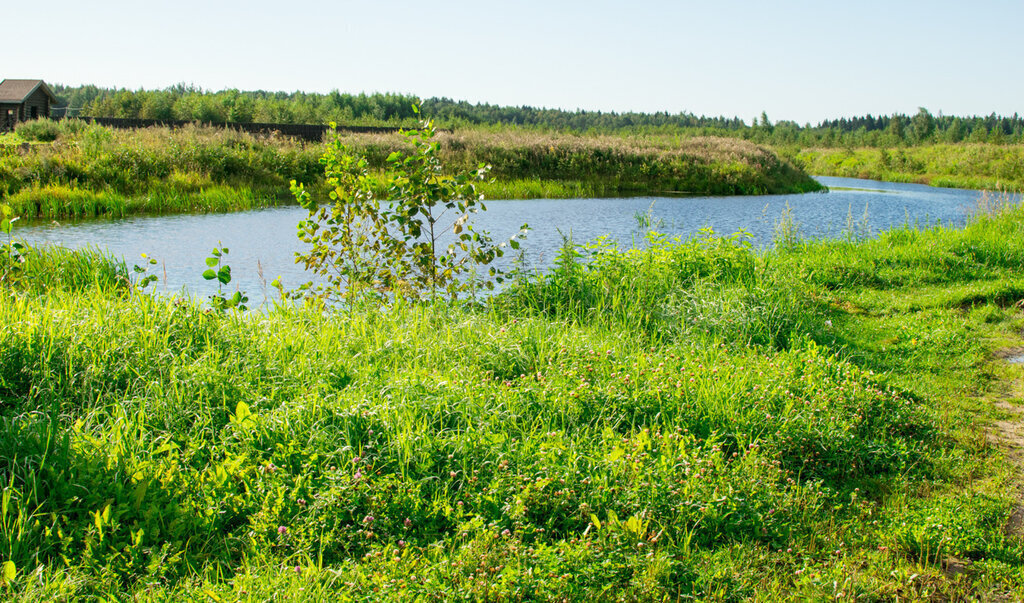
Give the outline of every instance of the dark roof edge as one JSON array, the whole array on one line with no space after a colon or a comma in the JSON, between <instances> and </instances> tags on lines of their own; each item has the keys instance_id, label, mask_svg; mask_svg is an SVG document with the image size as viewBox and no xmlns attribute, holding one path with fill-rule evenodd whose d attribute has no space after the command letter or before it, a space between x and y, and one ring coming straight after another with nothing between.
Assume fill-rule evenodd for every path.
<instances>
[{"instance_id":1,"label":"dark roof edge","mask_svg":"<svg viewBox=\"0 0 1024 603\"><path fill-rule=\"evenodd\" d=\"M46 95L50 98L51 102L56 103L58 99L51 89L45 83L43 80L38 80L38 83L27 93L19 100L15 101L14 99L6 99L6 103L12 101L20 103L25 102L25 100L37 91L41 87ZM7 80L4 80L0 80L0 84ZM0 102L4 102L1 98Z\"/></svg>"}]
</instances>

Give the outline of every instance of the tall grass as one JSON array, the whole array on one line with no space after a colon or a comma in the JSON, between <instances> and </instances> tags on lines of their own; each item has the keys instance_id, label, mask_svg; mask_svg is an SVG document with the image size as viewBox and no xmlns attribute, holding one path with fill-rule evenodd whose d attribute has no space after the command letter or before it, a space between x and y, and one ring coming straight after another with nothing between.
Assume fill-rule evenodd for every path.
<instances>
[{"instance_id":1,"label":"tall grass","mask_svg":"<svg viewBox=\"0 0 1024 603\"><path fill-rule=\"evenodd\" d=\"M15 239L0 246L0 285L7 293L12 291L40 294L57 289L69 291L82 291L91 290L109 293L123 293L130 290L131 282L128 269L122 260L114 258L104 251L88 247L76 251L57 246L34 247Z\"/></svg>"},{"instance_id":2,"label":"tall grass","mask_svg":"<svg viewBox=\"0 0 1024 603\"><path fill-rule=\"evenodd\" d=\"M0 561L16 570L0 587L11 600L130 598L145 600L279 598L650 599L843 599L1020 597L1024 566L1022 541L1001 529L1012 507L999 465L978 439L986 408L972 395L987 385L986 342L1021 327L1013 305L1024 298L1022 209L1005 206L976 218L964 229L892 230L870 240L817 241L756 253L741 235L674 242L654 235L646 251L567 241L553 272L523 277L485 307L397 304L387 310L352 308L342 314L286 305L259 313L210 313L195 301L128 294L121 267L86 253L44 250L18 266L55 275L46 287L33 277L8 282L0 299ZM951 557L973 562L964 578L948 578L941 566Z\"/></svg>"},{"instance_id":3,"label":"tall grass","mask_svg":"<svg viewBox=\"0 0 1024 603\"><path fill-rule=\"evenodd\" d=\"M230 130L189 126L181 129L152 128L136 130L115 130L71 120L32 122L19 128L19 140L28 137L49 142L29 144L0 144L0 193L26 217L56 218L129 213L234 210L286 201L290 179L315 187L322 184L321 145L271 137L258 137ZM820 185L769 150L744 141L712 138L591 137L508 131L491 133L473 131L440 135L444 163L455 168L474 168L480 163L493 164L496 182L485 186L485 192L500 198L591 196L679 192L693 194L759 194L819 190ZM382 168L389 154L407 143L400 135L346 135L345 141L369 158L373 167Z\"/></svg>"},{"instance_id":4,"label":"tall grass","mask_svg":"<svg viewBox=\"0 0 1024 603\"><path fill-rule=\"evenodd\" d=\"M806 192L821 190L821 185L766 148L742 140L710 137L632 136L588 136L509 130L494 132L467 130L439 135L445 164L470 168L482 162L492 165L492 174L498 182L532 181L578 182L608 194L673 193L721 195ZM389 154L401 145L401 136L395 135L346 134L344 139L376 165L383 165Z\"/></svg>"},{"instance_id":5,"label":"tall grass","mask_svg":"<svg viewBox=\"0 0 1024 603\"><path fill-rule=\"evenodd\" d=\"M117 218L140 214L215 212L238 211L265 207L285 202L278 194L269 192L254 193L251 188L244 186L237 187L216 185L194 189L185 186L184 190L172 184L160 183L152 186L145 194L133 195L104 190L96 191L61 185L51 185L24 189L7 198L6 202L15 214L41 219L92 218L102 216Z\"/></svg>"},{"instance_id":6,"label":"tall grass","mask_svg":"<svg viewBox=\"0 0 1024 603\"><path fill-rule=\"evenodd\" d=\"M129 131L109 129L73 121L60 122L57 138L50 144L32 144L27 150L20 146L0 145L0 193L26 217L78 217L102 214L122 215L139 212L174 212L204 210L241 209L277 203L286 198L290 179L315 181L320 172L318 144L308 149L298 142L259 138L227 130L193 127L172 130L157 128Z\"/></svg>"},{"instance_id":7,"label":"tall grass","mask_svg":"<svg viewBox=\"0 0 1024 603\"><path fill-rule=\"evenodd\" d=\"M955 188L1024 191L1024 145L958 144L935 144L923 146L874 149L804 149L795 155L795 161L810 173L818 175L862 178L898 182L910 182Z\"/></svg>"}]
</instances>

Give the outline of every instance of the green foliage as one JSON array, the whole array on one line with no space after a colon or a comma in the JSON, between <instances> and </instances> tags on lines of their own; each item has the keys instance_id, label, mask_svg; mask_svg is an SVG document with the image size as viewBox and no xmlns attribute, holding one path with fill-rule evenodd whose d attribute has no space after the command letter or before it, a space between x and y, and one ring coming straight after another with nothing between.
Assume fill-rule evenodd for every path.
<instances>
[{"instance_id":1,"label":"green foliage","mask_svg":"<svg viewBox=\"0 0 1024 603\"><path fill-rule=\"evenodd\" d=\"M113 130L74 120L57 121L58 139L54 144L33 144L26 150L16 145L0 144L0 191L17 214L30 218L63 219L155 213L245 210L286 201L281 189L292 179L306 184L314 195L324 194L323 167L318 161L329 146L276 138L257 137L233 131L190 126L181 129L151 128L134 131ZM674 191L714 194L753 194L821 190L815 181L772 152L745 141L721 139L636 138L476 132L456 133L440 132L430 138L440 146L434 154L454 173L477 171L481 163L493 166L498 182L475 181L476 192L503 198L600 196ZM386 159L394 152L406 153L410 141L405 135L344 135L344 144L366 159L371 177L393 168Z\"/></svg>"},{"instance_id":2,"label":"green foliage","mask_svg":"<svg viewBox=\"0 0 1024 603\"><path fill-rule=\"evenodd\" d=\"M463 276L503 255L505 245L515 249L527 228L508 241L495 245L487 233L475 230L469 219L485 207L474 185L484 178L488 168L484 164L466 172L445 173L440 157L440 144L432 140L436 133L432 123L426 120L421 129L405 132L413 145L410 152L393 151L388 157L385 172L371 177L366 158L354 154L336 137L322 158L331 203L321 207L302 187L293 181L292 190L298 202L309 211L309 218L298 225L299 240L311 247L309 252L297 254L297 260L328 282L319 286L308 285L303 289L330 300L370 297L380 300L391 297L436 299L439 294L454 300L459 294L482 285L492 289L494 281L501 282L500 273L492 267L489 272L491 278L478 282ZM381 202L375 190L386 189L387 199Z\"/></svg>"},{"instance_id":3,"label":"green foliage","mask_svg":"<svg viewBox=\"0 0 1024 603\"><path fill-rule=\"evenodd\" d=\"M210 304L213 309L222 312L232 309L247 310L248 297L242 292L237 290L229 297L224 294L223 288L232 281L230 265L224 263L224 258L230 251L219 242L217 246L212 249L211 254L205 261L208 267L202 274L203 278L207 280L216 280L218 284L218 291L210 296Z\"/></svg>"},{"instance_id":4,"label":"green foliage","mask_svg":"<svg viewBox=\"0 0 1024 603\"><path fill-rule=\"evenodd\" d=\"M19 216L14 215L14 212L10 206L6 204L0 204L0 231L7 235L9 240L10 238L14 223L19 220Z\"/></svg>"},{"instance_id":5,"label":"green foliage","mask_svg":"<svg viewBox=\"0 0 1024 603\"><path fill-rule=\"evenodd\" d=\"M973 560L990 559L1019 564L1024 560L1024 546L1005 539L1003 533L1005 520L1009 512L1005 502L991 496L979 495L949 495L930 498L926 500L916 499L905 501L906 506L892 522L887 531L892 545L913 558L929 563L940 563L948 557Z\"/></svg>"},{"instance_id":6,"label":"green foliage","mask_svg":"<svg viewBox=\"0 0 1024 603\"><path fill-rule=\"evenodd\" d=\"M157 259L150 257L145 253L141 253L141 258L145 264L141 266L137 264L133 265L132 271L136 278L133 289L140 292L144 292L147 288L158 280L157 275L148 273L149 269L157 264Z\"/></svg>"},{"instance_id":7,"label":"green foliage","mask_svg":"<svg viewBox=\"0 0 1024 603\"><path fill-rule=\"evenodd\" d=\"M53 219L71 217L120 216L144 212L226 211L251 208L280 202L281 188L292 178L311 178L317 174L316 151L307 152L296 143L261 139L237 133L191 127L174 130L156 128L134 132L115 131L92 125L69 126L73 121L60 121L61 135L53 145L33 145L26 151L16 147L0 146L0 194L7 194L7 201L21 216Z\"/></svg>"},{"instance_id":8,"label":"green foliage","mask_svg":"<svg viewBox=\"0 0 1024 603\"><path fill-rule=\"evenodd\" d=\"M914 141L918 143L926 142L931 138L935 131L935 119L925 108L921 107L918 112L911 120L911 135Z\"/></svg>"},{"instance_id":9,"label":"green foliage","mask_svg":"<svg viewBox=\"0 0 1024 603\"><path fill-rule=\"evenodd\" d=\"M57 290L82 292L97 289L126 292L130 283L129 272L122 261L115 260L107 252L91 248L76 250L55 246L33 247L22 241L14 240L0 248L0 289L39 294Z\"/></svg>"},{"instance_id":10,"label":"green foliage","mask_svg":"<svg viewBox=\"0 0 1024 603\"><path fill-rule=\"evenodd\" d=\"M0 597L11 600L354 600L460 598L467 600L761 600L1021 599L1024 555L1019 537L1003 531L1014 502L1007 463L983 438L991 404L977 393L999 391L993 375L1019 376L1019 369L991 362L993 346L1019 341L1019 305L1024 297L1024 208L992 200L963 228L896 229L865 240L804 241L759 252L742 233L674 241L652 233L644 249L623 250L605 240L579 246L567 237L554 271L522 277L482 307L451 304L356 305L343 315L287 304L257 313L211 312L193 301L131 294L124 265L89 250L31 249L21 264L26 275L0 292ZM362 168L342 152L335 166L339 183L357 180ZM220 244L207 265L222 287L231 283ZM958 577L945 572L954 557L966 565Z\"/></svg>"},{"instance_id":11,"label":"green foliage","mask_svg":"<svg viewBox=\"0 0 1024 603\"><path fill-rule=\"evenodd\" d=\"M707 228L698 237L685 242L654 232L647 233L647 249L621 251L613 241L602 239L580 246L567 236L550 272L532 275L519 280L495 302L500 307L519 308L556 318L601 324L660 337L677 335L690 327L693 317L685 310L696 298L690 297L691 292L700 289L703 283L713 283L715 287L737 287L749 292L759 288L755 253L749 242L749 234L741 232L727 237L717 236Z\"/></svg>"},{"instance_id":12,"label":"green foliage","mask_svg":"<svg viewBox=\"0 0 1024 603\"><path fill-rule=\"evenodd\" d=\"M778 248L786 250L794 250L801 246L803 241L799 222L794 217L792 210L787 202L779 218L774 225L773 244Z\"/></svg>"},{"instance_id":13,"label":"green foliage","mask_svg":"<svg viewBox=\"0 0 1024 603\"><path fill-rule=\"evenodd\" d=\"M297 263L302 263L306 269L327 281L314 287L310 282L300 289L327 299L367 296L385 297L404 276L399 260L404 252L404 241L393 234L387 208L383 208L375 190L380 188L377 178L371 176L365 159L353 154L336 136L321 157L330 203L322 205L309 194L303 185L292 181L291 190L298 203L309 212L309 218L297 225L299 239L310 247L306 253L297 254Z\"/></svg>"},{"instance_id":14,"label":"green foliage","mask_svg":"<svg viewBox=\"0 0 1024 603\"><path fill-rule=\"evenodd\" d=\"M688 114L551 110L525 106L507 107L441 98L424 100L421 107L445 127L487 129L532 129L540 131L595 132L606 134L666 134L674 136L722 136L742 138L780 147L790 146L847 148L854 146L889 147L921 143L935 136L952 143L970 137L977 141L1020 142L1024 124L1022 116L932 116L922 107L914 117L901 114L854 116L802 125L787 120L772 124L764 112L748 124L736 117L711 117ZM84 114L99 117L178 119L208 123L238 122L301 123L320 124L334 122L352 125L393 125L414 128L418 117L410 108L418 100L408 95L385 93L355 95L336 91L325 94L227 90L216 92L200 90L190 86L178 85L162 90L114 90L85 86L77 88L55 87L71 106L84 108Z\"/></svg>"},{"instance_id":15,"label":"green foliage","mask_svg":"<svg viewBox=\"0 0 1024 603\"><path fill-rule=\"evenodd\" d=\"M59 132L59 127L58 122L47 119L39 119L19 123L15 128L16 133L24 139L42 142L51 142L57 139Z\"/></svg>"},{"instance_id":16,"label":"green foliage","mask_svg":"<svg viewBox=\"0 0 1024 603\"><path fill-rule=\"evenodd\" d=\"M796 145L805 148L893 147L920 144L936 139L954 143L965 139L996 144L1024 142L1024 117L1014 116L933 116L923 107L913 117L904 114L855 116L801 125L791 121L770 122L764 112L748 125L737 117L712 117L687 114L551 110L524 106L508 107L471 103L444 98L433 98L423 101L422 108L446 128L488 130L522 130L641 135L659 134L677 137L714 136L740 138L785 149ZM415 127L417 115L409 109L416 99L402 94L350 94L333 91L327 94L226 90L215 92L179 85L162 90L136 91L101 89L89 85L78 88L57 87L71 106L86 108L84 114L100 117L176 119L206 123L240 122L301 123L321 124L332 122L356 125Z\"/></svg>"},{"instance_id":17,"label":"green foliage","mask_svg":"<svg viewBox=\"0 0 1024 603\"><path fill-rule=\"evenodd\" d=\"M795 161L810 173L828 176L867 178L886 181L913 182L937 186L997 190L1024 191L1024 145L960 144L938 143L894 150L861 148L851 152L825 149L806 149L798 153Z\"/></svg>"}]
</instances>

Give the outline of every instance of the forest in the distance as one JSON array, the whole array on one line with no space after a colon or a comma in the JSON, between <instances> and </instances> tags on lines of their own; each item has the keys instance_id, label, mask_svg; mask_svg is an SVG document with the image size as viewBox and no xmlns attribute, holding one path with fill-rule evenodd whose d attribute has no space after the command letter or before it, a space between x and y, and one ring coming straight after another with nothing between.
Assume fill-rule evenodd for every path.
<instances>
[{"instance_id":1,"label":"forest in the distance","mask_svg":"<svg viewBox=\"0 0 1024 603\"><path fill-rule=\"evenodd\" d=\"M439 98L419 99L412 95L396 93L350 94L335 90L327 94L226 90L212 93L183 83L160 90L109 89L90 85L73 87L58 84L51 86L68 115L77 116L196 121L206 123L249 122L293 124L397 125L412 126L419 120L412 106L418 103L422 114L433 118L441 127L456 128L520 127L569 132L621 133L649 133L730 136L778 146L821 147L891 147L922 144L967 142L1005 144L1024 143L1024 116L964 116L934 115L922 106L916 114L869 115L823 121L815 125L784 121L772 122L765 113L748 123L738 117L707 117L686 113L653 113L589 111L503 106Z\"/></svg>"}]
</instances>

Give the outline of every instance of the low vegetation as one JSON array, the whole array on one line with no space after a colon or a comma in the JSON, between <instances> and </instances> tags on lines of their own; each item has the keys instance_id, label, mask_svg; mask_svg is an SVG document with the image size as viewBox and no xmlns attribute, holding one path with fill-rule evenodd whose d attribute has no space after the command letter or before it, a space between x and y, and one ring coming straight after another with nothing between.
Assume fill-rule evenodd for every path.
<instances>
[{"instance_id":1,"label":"low vegetation","mask_svg":"<svg viewBox=\"0 0 1024 603\"><path fill-rule=\"evenodd\" d=\"M0 141L0 197L20 215L30 218L59 219L106 215L117 217L138 213L166 213L239 210L288 202L287 183L293 179L315 188L323 184L319 160L325 145L272 137L261 137L213 127L157 128L118 131L73 120L57 122L45 120L21 124L14 135ZM771 151L746 141L718 138L630 137L586 137L509 131L503 133L463 132L438 134L441 158L454 169L473 169L480 163L491 164L494 181L481 185L484 192L495 199L539 196L595 196L664 193L709 194L761 194L821 190L821 185ZM384 170L388 156L404 144L401 134L389 135L345 135L345 142L367 156L372 170Z\"/></svg>"},{"instance_id":2,"label":"low vegetation","mask_svg":"<svg viewBox=\"0 0 1024 603\"><path fill-rule=\"evenodd\" d=\"M94 126L75 120L56 122L41 120L20 125L16 133L23 140L51 139L51 143L23 144L0 144L0 195L6 195L5 203L26 218L91 217L101 215L119 217L140 212L165 213L248 209L286 200L288 179L315 179L320 172L317 150L289 140L261 139L220 129L189 127L171 131L167 129L117 130Z\"/></svg>"},{"instance_id":3,"label":"low vegetation","mask_svg":"<svg viewBox=\"0 0 1024 603\"><path fill-rule=\"evenodd\" d=\"M818 175L852 177L897 182L911 182L945 187L996 190L1024 191L1024 145L1000 145L965 143L961 144L938 144L892 149L879 148L834 149L813 148L801 150L795 157L794 161L810 173Z\"/></svg>"},{"instance_id":4,"label":"low vegetation","mask_svg":"<svg viewBox=\"0 0 1024 603\"><path fill-rule=\"evenodd\" d=\"M435 597L472 600L630 600L1019 599L1024 596L1024 541L1005 527L1014 507L1012 470L983 437L1000 387L992 351L1018 342L1024 286L1024 208L994 204L963 228L895 229L868 240L807 241L790 231L773 251L756 252L742 235L675 241L653 234L646 250L621 250L609 241L564 245L555 270L525 275L485 305L395 301L382 313L378 301L334 310L285 304L247 313L211 311L196 301L149 296L132 282L128 267L92 251L3 249L0 318L0 588L9 600L125 599L148 600L412 600Z\"/></svg>"}]
</instances>

